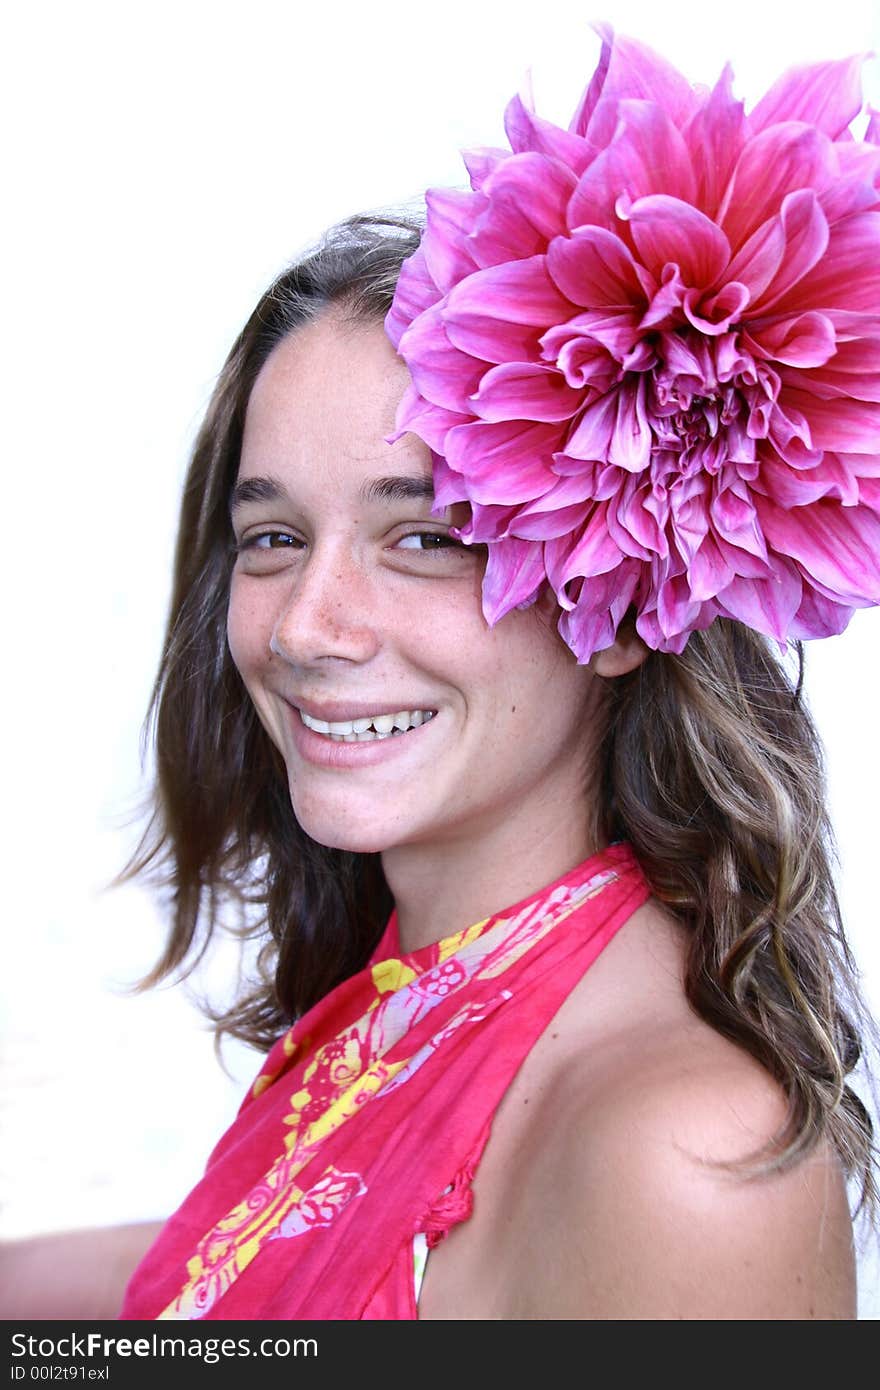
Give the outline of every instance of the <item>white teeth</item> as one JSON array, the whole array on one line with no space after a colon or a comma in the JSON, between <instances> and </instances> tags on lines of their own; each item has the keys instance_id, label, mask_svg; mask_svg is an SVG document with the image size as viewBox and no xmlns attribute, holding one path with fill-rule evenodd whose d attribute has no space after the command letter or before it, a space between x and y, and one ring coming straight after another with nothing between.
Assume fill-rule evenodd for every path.
<instances>
[{"instance_id":1,"label":"white teeth","mask_svg":"<svg viewBox=\"0 0 880 1390\"><path fill-rule=\"evenodd\" d=\"M434 717L435 710L405 710L392 714L382 714L345 721L325 721L314 718L300 710L300 716L307 727L336 741L367 741L397 736L413 728L417 728Z\"/></svg>"}]
</instances>

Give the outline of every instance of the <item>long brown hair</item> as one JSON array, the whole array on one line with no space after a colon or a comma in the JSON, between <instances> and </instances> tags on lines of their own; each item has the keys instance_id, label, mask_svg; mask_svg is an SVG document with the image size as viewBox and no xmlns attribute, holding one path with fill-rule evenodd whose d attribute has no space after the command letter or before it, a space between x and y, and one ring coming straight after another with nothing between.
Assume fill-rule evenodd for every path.
<instances>
[{"instance_id":1,"label":"long brown hair","mask_svg":"<svg viewBox=\"0 0 880 1390\"><path fill-rule=\"evenodd\" d=\"M599 796L594 810L596 843L629 840L656 895L690 930L686 989L692 1007L704 1020L753 1054L780 1081L790 1102L785 1129L759 1157L761 1168L787 1165L828 1135L871 1206L875 1196L870 1118L847 1079L860 1056L860 1034L866 1025L834 884L834 845L828 818L821 746L802 697L803 650L794 643L797 670L790 673L763 637L735 622L717 619L707 631L693 633L681 655L651 653L637 671L605 682ZM283 762L258 721L226 645L226 609L234 552L227 502L236 478L246 407L257 374L277 343L331 306L354 322L382 320L390 306L401 265L419 244L420 223L404 216L350 218L275 281L262 297L228 356L196 442L184 490L167 635L149 712L157 751L153 817L123 878L152 873L171 890L172 926L164 953L143 985L192 968L232 908L243 932L261 937L258 978L230 1009L215 1017L218 1029L266 1050L287 1025L367 960L392 905L378 857L323 847L304 834L293 816Z\"/></svg>"}]
</instances>

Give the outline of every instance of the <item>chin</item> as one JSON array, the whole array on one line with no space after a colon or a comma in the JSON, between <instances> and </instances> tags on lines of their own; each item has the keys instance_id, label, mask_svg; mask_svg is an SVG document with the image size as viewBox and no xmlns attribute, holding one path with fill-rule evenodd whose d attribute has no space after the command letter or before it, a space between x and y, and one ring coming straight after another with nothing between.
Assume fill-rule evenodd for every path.
<instances>
[{"instance_id":1,"label":"chin","mask_svg":"<svg viewBox=\"0 0 880 1390\"><path fill-rule=\"evenodd\" d=\"M302 830L315 842L326 847L362 854L379 853L392 847L397 841L397 836L387 829L383 832L382 827L375 824L369 825L357 822L343 814L318 814L299 809L294 800L293 809L297 822Z\"/></svg>"},{"instance_id":2,"label":"chin","mask_svg":"<svg viewBox=\"0 0 880 1390\"><path fill-rule=\"evenodd\" d=\"M326 847L361 854L381 853L391 847L390 841L374 834L349 832L338 827L332 830L328 829L316 834L307 827L303 827L313 840Z\"/></svg>"}]
</instances>

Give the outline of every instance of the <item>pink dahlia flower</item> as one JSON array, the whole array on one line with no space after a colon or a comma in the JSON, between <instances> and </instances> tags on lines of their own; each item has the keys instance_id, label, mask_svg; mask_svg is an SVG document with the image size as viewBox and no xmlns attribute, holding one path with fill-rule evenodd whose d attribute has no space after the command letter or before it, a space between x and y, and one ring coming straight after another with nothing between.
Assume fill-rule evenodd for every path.
<instances>
[{"instance_id":1,"label":"pink dahlia flower","mask_svg":"<svg viewBox=\"0 0 880 1390\"><path fill-rule=\"evenodd\" d=\"M849 129L861 111L860 57L797 68L784 75L747 115L732 93L729 67L712 90L693 87L657 54L603 26L600 61L566 131L541 118L518 96L507 107L505 125L512 150L484 149L464 155L472 190L429 190L423 243L404 267L385 327L412 375L393 438L412 430L433 450L437 505L471 504L462 539L489 545L482 606L490 624L550 583L562 610L559 630L581 662L613 642L620 621L632 607L640 636L653 648L677 652L718 615L741 620L780 642L841 632L856 608L880 603L880 117L870 112L860 140Z\"/></svg>"}]
</instances>

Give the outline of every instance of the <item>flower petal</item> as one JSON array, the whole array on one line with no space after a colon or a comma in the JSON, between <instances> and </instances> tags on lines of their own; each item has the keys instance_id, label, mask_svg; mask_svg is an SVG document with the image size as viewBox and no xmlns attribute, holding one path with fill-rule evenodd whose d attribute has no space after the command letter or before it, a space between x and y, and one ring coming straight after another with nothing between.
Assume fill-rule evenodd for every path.
<instances>
[{"instance_id":1,"label":"flower petal","mask_svg":"<svg viewBox=\"0 0 880 1390\"><path fill-rule=\"evenodd\" d=\"M591 310L617 307L625 310L645 299L643 287L633 255L619 237L603 228L592 226L577 229L570 237L556 237L550 242L546 258L548 271L554 283L572 304L585 306Z\"/></svg>"},{"instance_id":2,"label":"flower petal","mask_svg":"<svg viewBox=\"0 0 880 1390\"><path fill-rule=\"evenodd\" d=\"M861 452L871 453L880 451L880 404L844 398L827 401L787 386L784 395L786 412L799 411L808 422L813 448L820 450L831 450L842 453Z\"/></svg>"},{"instance_id":3,"label":"flower petal","mask_svg":"<svg viewBox=\"0 0 880 1390\"><path fill-rule=\"evenodd\" d=\"M473 218L482 210L486 201L482 195L455 190L431 189L426 193L427 223L429 234L424 237L421 244L428 272L442 295L463 277L478 267L469 245L468 235Z\"/></svg>"},{"instance_id":4,"label":"flower petal","mask_svg":"<svg viewBox=\"0 0 880 1390\"><path fill-rule=\"evenodd\" d=\"M753 297L750 314L764 314L776 307L784 300L793 304L799 286L826 253L830 235L827 221L814 193L809 190L800 190L784 198L778 219L784 247L781 264L764 292Z\"/></svg>"},{"instance_id":5,"label":"flower petal","mask_svg":"<svg viewBox=\"0 0 880 1390\"><path fill-rule=\"evenodd\" d=\"M486 421L559 421L569 419L581 404L583 393L570 387L561 372L549 365L511 362L489 368L470 398L475 415Z\"/></svg>"},{"instance_id":6,"label":"flower petal","mask_svg":"<svg viewBox=\"0 0 880 1390\"><path fill-rule=\"evenodd\" d=\"M464 415L470 413L469 399L478 384L485 365L459 352L450 344L442 320L440 304L431 307L418 316L404 332L398 345L398 351L408 361L414 386L430 403Z\"/></svg>"},{"instance_id":7,"label":"flower petal","mask_svg":"<svg viewBox=\"0 0 880 1390\"><path fill-rule=\"evenodd\" d=\"M489 204L476 220L471 239L477 257L482 265L494 264L514 256L524 258L543 250L548 240L566 230L566 209L577 181L570 169L557 159L536 153L529 152L513 156L497 167L485 182L482 192Z\"/></svg>"},{"instance_id":8,"label":"flower petal","mask_svg":"<svg viewBox=\"0 0 880 1390\"><path fill-rule=\"evenodd\" d=\"M752 302L756 301L774 279L782 262L785 249L785 239L781 221L777 215L763 222L746 240L729 265L726 275L747 287Z\"/></svg>"},{"instance_id":9,"label":"flower petal","mask_svg":"<svg viewBox=\"0 0 880 1390\"><path fill-rule=\"evenodd\" d=\"M662 650L681 651L690 632L701 626L706 626L714 614L713 605L695 599L691 593L687 574L674 572L670 564L660 561L655 566L656 573L652 586L657 599L654 615L657 631L654 644ZM637 621L637 631L647 640L645 628Z\"/></svg>"},{"instance_id":10,"label":"flower petal","mask_svg":"<svg viewBox=\"0 0 880 1390\"><path fill-rule=\"evenodd\" d=\"M488 177L498 166L502 162L510 158L510 152L501 148L482 146L462 151L462 159L468 171L472 190L478 192L482 190L483 185Z\"/></svg>"},{"instance_id":11,"label":"flower petal","mask_svg":"<svg viewBox=\"0 0 880 1390\"><path fill-rule=\"evenodd\" d=\"M749 292L746 286L736 281L731 281L715 294L702 297L698 290L690 289L685 292L682 301L682 307L687 320L704 335L720 336L728 332L732 324L738 321L749 301Z\"/></svg>"},{"instance_id":12,"label":"flower petal","mask_svg":"<svg viewBox=\"0 0 880 1390\"><path fill-rule=\"evenodd\" d=\"M880 519L871 509L861 506L844 506L830 499L818 500L810 505L786 509L779 507L770 499L758 497L756 503L764 533L777 551L797 560L805 573L846 604L862 602L880 603L880 577L876 558L880 552Z\"/></svg>"},{"instance_id":13,"label":"flower petal","mask_svg":"<svg viewBox=\"0 0 880 1390\"><path fill-rule=\"evenodd\" d=\"M645 381L643 376L639 376L636 381L626 380L617 390L617 411L608 451L608 458L611 463L631 472L637 472L647 468L650 461L653 438L645 407Z\"/></svg>"},{"instance_id":14,"label":"flower petal","mask_svg":"<svg viewBox=\"0 0 880 1390\"><path fill-rule=\"evenodd\" d=\"M622 363L638 342L639 336L637 315L632 311L613 309L587 311L570 319L564 324L555 326L547 330L540 340L542 348L550 360L554 360L564 344L576 337L582 336L601 345L617 363Z\"/></svg>"},{"instance_id":15,"label":"flower petal","mask_svg":"<svg viewBox=\"0 0 880 1390\"><path fill-rule=\"evenodd\" d=\"M697 97L687 80L666 60L646 45L627 36L615 34L607 24L595 24L594 28L603 41L599 64L593 79L575 111L569 128L591 139L590 123L600 97L605 101L634 98L655 102L670 112L676 124L683 124L697 105Z\"/></svg>"},{"instance_id":16,"label":"flower petal","mask_svg":"<svg viewBox=\"0 0 880 1390\"><path fill-rule=\"evenodd\" d=\"M833 147L837 168L834 180L823 187L820 193L820 202L824 213L830 225L861 212L869 211L876 208L880 186L880 150L865 143L849 143L839 142Z\"/></svg>"},{"instance_id":17,"label":"flower petal","mask_svg":"<svg viewBox=\"0 0 880 1390\"><path fill-rule=\"evenodd\" d=\"M573 459L594 460L607 460L610 443L617 419L617 391L612 390L587 406L580 415L564 446L565 454Z\"/></svg>"},{"instance_id":18,"label":"flower petal","mask_svg":"<svg viewBox=\"0 0 880 1390\"><path fill-rule=\"evenodd\" d=\"M858 502L860 497L858 479L845 460L848 456L840 456L829 451L823 454L821 463L809 469L796 469L777 458L769 456L761 461L761 491L771 498L777 506L784 510L807 506L818 499L826 496L850 505Z\"/></svg>"},{"instance_id":19,"label":"flower petal","mask_svg":"<svg viewBox=\"0 0 880 1390\"><path fill-rule=\"evenodd\" d=\"M509 538L491 543L488 548L488 556L482 591L482 607L485 620L492 626L514 608L526 606L533 602L546 580L542 543Z\"/></svg>"},{"instance_id":20,"label":"flower petal","mask_svg":"<svg viewBox=\"0 0 880 1390\"><path fill-rule=\"evenodd\" d=\"M730 245L724 233L707 217L697 209L678 199L662 194L655 194L638 199L630 205L626 215L638 255L646 268L659 278L665 264L671 262L679 266L685 285L700 288L708 288L730 261Z\"/></svg>"},{"instance_id":21,"label":"flower petal","mask_svg":"<svg viewBox=\"0 0 880 1390\"><path fill-rule=\"evenodd\" d=\"M707 100L699 109L684 132L689 149L701 151L701 158L696 164L697 186L695 205L711 218L715 218L725 190L743 146L745 131L745 120L742 101L737 101L732 94L732 68L727 64Z\"/></svg>"},{"instance_id":22,"label":"flower petal","mask_svg":"<svg viewBox=\"0 0 880 1390\"><path fill-rule=\"evenodd\" d=\"M784 121L808 121L833 140L840 138L862 106L861 85L861 70L868 54L859 54L843 59L794 67L783 74L761 99L748 117L749 131L754 133Z\"/></svg>"},{"instance_id":23,"label":"flower petal","mask_svg":"<svg viewBox=\"0 0 880 1390\"><path fill-rule=\"evenodd\" d=\"M510 527L510 534L526 539L549 542L575 533L586 523L592 511L593 500L575 500L566 505L561 503L560 495L564 489L573 494L581 490L575 486L575 479L564 479L549 493L517 509L517 514Z\"/></svg>"},{"instance_id":24,"label":"flower petal","mask_svg":"<svg viewBox=\"0 0 880 1390\"><path fill-rule=\"evenodd\" d=\"M472 314L514 323L545 327L570 316L574 307L558 290L548 274L545 255L537 255L521 261L516 261L476 271L452 289L447 296L448 309L454 317Z\"/></svg>"},{"instance_id":25,"label":"flower petal","mask_svg":"<svg viewBox=\"0 0 880 1390\"><path fill-rule=\"evenodd\" d=\"M385 318L385 329L394 347L398 347L402 334L413 320L439 299L440 293L427 268L424 246L420 246L403 264L398 279L393 302Z\"/></svg>"},{"instance_id":26,"label":"flower petal","mask_svg":"<svg viewBox=\"0 0 880 1390\"><path fill-rule=\"evenodd\" d=\"M578 136L560 128L536 114L520 94L509 102L504 115L504 126L512 150L516 153L532 152L558 159L579 175L590 163L591 153L589 145Z\"/></svg>"},{"instance_id":27,"label":"flower petal","mask_svg":"<svg viewBox=\"0 0 880 1390\"><path fill-rule=\"evenodd\" d=\"M722 552L711 533L707 533L695 553L687 570L689 589L692 598L697 601L712 599L732 581L735 572L729 560L730 551Z\"/></svg>"},{"instance_id":28,"label":"flower petal","mask_svg":"<svg viewBox=\"0 0 880 1390\"><path fill-rule=\"evenodd\" d=\"M546 493L558 481L552 470L552 456L559 443L559 428L552 425L531 423L518 420L497 423L478 420L450 429L446 437L446 455L451 467L467 477L470 494L475 500L488 504L512 505L529 501Z\"/></svg>"},{"instance_id":29,"label":"flower petal","mask_svg":"<svg viewBox=\"0 0 880 1390\"><path fill-rule=\"evenodd\" d=\"M500 318L471 313L464 313L447 305L440 314L449 343L464 354L496 365L514 360L523 361L538 361L541 355L539 329L534 326L508 322Z\"/></svg>"},{"instance_id":30,"label":"flower petal","mask_svg":"<svg viewBox=\"0 0 880 1390\"><path fill-rule=\"evenodd\" d=\"M629 474L608 511L609 530L622 553L643 560L650 560L653 555L667 556L668 552L667 539L647 503L650 493L650 484L635 474Z\"/></svg>"},{"instance_id":31,"label":"flower petal","mask_svg":"<svg viewBox=\"0 0 880 1390\"><path fill-rule=\"evenodd\" d=\"M638 584L639 568L637 562L624 562L610 573L584 579L576 601L570 611L563 611L558 626L560 634L582 664L586 663L594 652L601 651L612 645L616 637L619 624L627 614Z\"/></svg>"},{"instance_id":32,"label":"flower petal","mask_svg":"<svg viewBox=\"0 0 880 1390\"><path fill-rule=\"evenodd\" d=\"M810 639L838 635L844 631L853 615L855 609L833 601L805 583L801 605L790 625L790 636L794 639Z\"/></svg>"},{"instance_id":33,"label":"flower petal","mask_svg":"<svg viewBox=\"0 0 880 1390\"><path fill-rule=\"evenodd\" d=\"M718 596L718 604L726 615L736 619L784 644L795 614L802 602L803 585L796 567L793 563L777 559L774 563L772 577L765 579L735 577Z\"/></svg>"},{"instance_id":34,"label":"flower petal","mask_svg":"<svg viewBox=\"0 0 880 1390\"><path fill-rule=\"evenodd\" d=\"M732 546L756 556L766 561L767 551L753 501L747 490L741 485L721 488L715 491L709 505L709 513L712 525L718 536Z\"/></svg>"},{"instance_id":35,"label":"flower petal","mask_svg":"<svg viewBox=\"0 0 880 1390\"><path fill-rule=\"evenodd\" d=\"M435 405L423 397L412 382L407 388L397 409L395 430L385 441L393 444L408 431L414 433L438 453L442 451L447 432L471 417Z\"/></svg>"},{"instance_id":36,"label":"flower petal","mask_svg":"<svg viewBox=\"0 0 880 1390\"><path fill-rule=\"evenodd\" d=\"M837 353L836 337L833 325L827 316L814 312L782 318L754 328L744 339L750 349L757 349L761 354L778 362L805 368L822 366Z\"/></svg>"},{"instance_id":37,"label":"flower petal","mask_svg":"<svg viewBox=\"0 0 880 1390\"><path fill-rule=\"evenodd\" d=\"M821 258L799 282L779 300L774 299L773 308L776 313L813 309L824 311L833 309L877 314L880 292L880 216L874 212L859 215L830 228L827 247Z\"/></svg>"},{"instance_id":38,"label":"flower petal","mask_svg":"<svg viewBox=\"0 0 880 1390\"><path fill-rule=\"evenodd\" d=\"M593 22L592 27L601 40L600 56L592 76L577 105L567 128L572 133L584 139L596 107L602 96L609 70L615 39L613 28L606 22Z\"/></svg>"},{"instance_id":39,"label":"flower petal","mask_svg":"<svg viewBox=\"0 0 880 1390\"><path fill-rule=\"evenodd\" d=\"M467 543L491 543L508 537L510 525L516 519L517 511L516 506L485 505L468 497L471 505L471 516L461 527L451 528L451 533L457 535Z\"/></svg>"},{"instance_id":40,"label":"flower petal","mask_svg":"<svg viewBox=\"0 0 880 1390\"><path fill-rule=\"evenodd\" d=\"M672 519L671 529L678 551L687 566L691 564L697 551L708 533L710 524L707 502L709 487L707 479L698 473L688 478L682 478L670 491L670 503Z\"/></svg>"},{"instance_id":41,"label":"flower petal","mask_svg":"<svg viewBox=\"0 0 880 1390\"><path fill-rule=\"evenodd\" d=\"M545 358L555 364L563 374L568 384L573 387L587 387L598 394L602 394L618 381L620 374L619 366L602 345L595 340L587 330L579 331L574 327L574 320L567 325L560 326L542 337ZM556 345L555 350L549 350L552 344Z\"/></svg>"},{"instance_id":42,"label":"flower petal","mask_svg":"<svg viewBox=\"0 0 880 1390\"><path fill-rule=\"evenodd\" d=\"M720 224L735 251L742 246L755 227L777 211L788 194L813 187L824 182L831 158L829 141L811 126L792 121L770 127L746 143L726 192L719 216Z\"/></svg>"},{"instance_id":43,"label":"flower petal","mask_svg":"<svg viewBox=\"0 0 880 1390\"><path fill-rule=\"evenodd\" d=\"M610 145L594 160L581 177L568 209L568 224L572 229L588 224L602 225L609 229L615 226L614 204L623 193L633 200L655 193L664 193L688 203L695 202L696 180L690 154L681 134L665 111L651 101L623 100L618 105L619 124L618 132Z\"/></svg>"},{"instance_id":44,"label":"flower petal","mask_svg":"<svg viewBox=\"0 0 880 1390\"><path fill-rule=\"evenodd\" d=\"M608 503L599 503L595 507L587 523L575 534L547 541L545 547L547 575L557 595L563 591L572 579L605 573L617 567L622 559L620 550L611 537L607 522Z\"/></svg>"}]
</instances>

